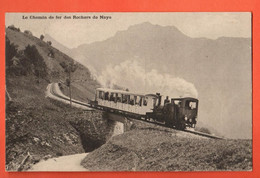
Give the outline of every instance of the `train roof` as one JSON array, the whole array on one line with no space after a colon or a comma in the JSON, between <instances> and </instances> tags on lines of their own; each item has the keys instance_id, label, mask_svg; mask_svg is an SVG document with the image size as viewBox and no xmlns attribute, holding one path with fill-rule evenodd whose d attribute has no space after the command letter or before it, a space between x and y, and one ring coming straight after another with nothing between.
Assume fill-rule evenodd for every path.
<instances>
[{"instance_id":1,"label":"train roof","mask_svg":"<svg viewBox=\"0 0 260 178\"><path fill-rule=\"evenodd\" d=\"M198 99L197 98L189 97L183 97L179 98L171 98L174 100L194 100L198 101Z\"/></svg>"},{"instance_id":2,"label":"train roof","mask_svg":"<svg viewBox=\"0 0 260 178\"><path fill-rule=\"evenodd\" d=\"M100 91L114 93L126 94L129 95L141 96L145 97L143 96L149 97L158 98L158 95L154 94L150 94L136 93L122 90L118 90L107 88L98 88L95 90ZM173 98L171 99L180 100L184 100L182 99L188 100L186 99L194 100L198 100L198 99L190 97L182 97L178 98Z\"/></svg>"},{"instance_id":3,"label":"train roof","mask_svg":"<svg viewBox=\"0 0 260 178\"><path fill-rule=\"evenodd\" d=\"M150 97L148 96L153 97L158 97L158 96L154 94L150 94L136 93L122 90L118 90L107 88L98 88L95 90L100 91L109 92L113 93L117 93L131 95L141 96L145 96Z\"/></svg>"}]
</instances>

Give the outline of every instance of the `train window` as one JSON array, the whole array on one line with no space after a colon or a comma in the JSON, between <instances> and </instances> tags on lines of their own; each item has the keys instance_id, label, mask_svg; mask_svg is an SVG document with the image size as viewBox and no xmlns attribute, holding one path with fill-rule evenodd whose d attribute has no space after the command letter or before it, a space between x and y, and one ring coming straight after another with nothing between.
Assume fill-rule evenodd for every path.
<instances>
[{"instance_id":1,"label":"train window","mask_svg":"<svg viewBox=\"0 0 260 178\"><path fill-rule=\"evenodd\" d=\"M143 105L146 106L147 106L147 98L146 96L143 100Z\"/></svg>"},{"instance_id":2,"label":"train window","mask_svg":"<svg viewBox=\"0 0 260 178\"><path fill-rule=\"evenodd\" d=\"M182 104L180 100L174 100L174 103L179 106L181 106L181 104Z\"/></svg>"},{"instance_id":3,"label":"train window","mask_svg":"<svg viewBox=\"0 0 260 178\"><path fill-rule=\"evenodd\" d=\"M135 96L135 105L137 105L141 106L141 97L139 96Z\"/></svg>"},{"instance_id":4,"label":"train window","mask_svg":"<svg viewBox=\"0 0 260 178\"><path fill-rule=\"evenodd\" d=\"M152 101L153 99L153 106L155 107L157 104L157 98L153 98Z\"/></svg>"},{"instance_id":5,"label":"train window","mask_svg":"<svg viewBox=\"0 0 260 178\"><path fill-rule=\"evenodd\" d=\"M100 91L97 93L99 94L98 97L99 99L103 99L103 93L104 92Z\"/></svg>"},{"instance_id":6,"label":"train window","mask_svg":"<svg viewBox=\"0 0 260 178\"><path fill-rule=\"evenodd\" d=\"M114 96L114 101L116 104L118 97L118 93L115 93Z\"/></svg>"},{"instance_id":7,"label":"train window","mask_svg":"<svg viewBox=\"0 0 260 178\"><path fill-rule=\"evenodd\" d=\"M130 95L130 102L129 103L130 105L134 105L135 103L135 99L134 95Z\"/></svg>"},{"instance_id":8,"label":"train window","mask_svg":"<svg viewBox=\"0 0 260 178\"><path fill-rule=\"evenodd\" d=\"M137 100L137 96L134 96L134 104L137 105L138 105Z\"/></svg>"},{"instance_id":9,"label":"train window","mask_svg":"<svg viewBox=\"0 0 260 178\"><path fill-rule=\"evenodd\" d=\"M105 92L104 100L105 98L105 100L109 100L109 92Z\"/></svg>"},{"instance_id":10,"label":"train window","mask_svg":"<svg viewBox=\"0 0 260 178\"><path fill-rule=\"evenodd\" d=\"M195 102L190 102L190 108L192 109L196 109L197 107L197 103Z\"/></svg>"},{"instance_id":11,"label":"train window","mask_svg":"<svg viewBox=\"0 0 260 178\"><path fill-rule=\"evenodd\" d=\"M122 95L122 103L127 103L127 96L123 94Z\"/></svg>"},{"instance_id":12,"label":"train window","mask_svg":"<svg viewBox=\"0 0 260 178\"><path fill-rule=\"evenodd\" d=\"M143 97L140 96L139 105L140 106L142 106Z\"/></svg>"},{"instance_id":13,"label":"train window","mask_svg":"<svg viewBox=\"0 0 260 178\"><path fill-rule=\"evenodd\" d=\"M197 103L193 101L186 101L186 105L184 105L188 108L192 109L196 109L197 105Z\"/></svg>"},{"instance_id":14,"label":"train window","mask_svg":"<svg viewBox=\"0 0 260 178\"><path fill-rule=\"evenodd\" d=\"M113 101L114 101L114 93L111 93L110 95L110 99L108 100Z\"/></svg>"},{"instance_id":15,"label":"train window","mask_svg":"<svg viewBox=\"0 0 260 178\"><path fill-rule=\"evenodd\" d=\"M113 96L112 93L109 93L108 95L108 99L110 102Z\"/></svg>"},{"instance_id":16,"label":"train window","mask_svg":"<svg viewBox=\"0 0 260 178\"><path fill-rule=\"evenodd\" d=\"M117 94L117 102L122 102L122 94Z\"/></svg>"},{"instance_id":17,"label":"train window","mask_svg":"<svg viewBox=\"0 0 260 178\"><path fill-rule=\"evenodd\" d=\"M126 95L126 103L129 104L130 104L130 95Z\"/></svg>"}]
</instances>

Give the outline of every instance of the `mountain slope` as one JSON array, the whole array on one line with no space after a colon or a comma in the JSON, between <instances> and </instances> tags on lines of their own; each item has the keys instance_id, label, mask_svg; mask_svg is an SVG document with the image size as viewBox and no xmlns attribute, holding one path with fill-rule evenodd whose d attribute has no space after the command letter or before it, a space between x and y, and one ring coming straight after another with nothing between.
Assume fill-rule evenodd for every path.
<instances>
[{"instance_id":1,"label":"mountain slope","mask_svg":"<svg viewBox=\"0 0 260 178\"><path fill-rule=\"evenodd\" d=\"M210 139L191 134L146 123L140 122L141 123L135 122L131 130L112 138L105 144L87 155L81 164L87 169L91 171L211 171L232 170L241 171L252 170L252 140L230 139L220 140Z\"/></svg>"},{"instance_id":2,"label":"mountain slope","mask_svg":"<svg viewBox=\"0 0 260 178\"><path fill-rule=\"evenodd\" d=\"M69 53L70 49L60 43L53 38L48 34L45 34L44 39L43 40L47 42L47 41L51 41L52 42L52 46L59 50L63 53L65 54Z\"/></svg>"},{"instance_id":3,"label":"mountain slope","mask_svg":"<svg viewBox=\"0 0 260 178\"><path fill-rule=\"evenodd\" d=\"M47 66L48 78L51 82L57 82L61 80L64 81L68 78L68 74L66 74L60 64L61 62L74 63L76 62L70 57L43 41L33 36L27 35L21 32L19 32L6 28L6 35L10 42L17 46L19 50L24 50L27 45L35 45L40 54L43 58L46 65ZM78 68L72 75L72 85L79 86L74 88L76 93L82 94L84 97L79 98L79 95L76 95L76 99L85 100L86 102L88 98L93 98L96 86L99 86L98 82L92 78L91 74L88 68L79 63L77 63ZM89 91L86 96L85 89ZM53 53L53 56L50 56L50 53Z\"/></svg>"},{"instance_id":4,"label":"mountain slope","mask_svg":"<svg viewBox=\"0 0 260 178\"><path fill-rule=\"evenodd\" d=\"M29 169L31 165L36 163L43 159L65 155L80 153L87 151L91 151L104 143L109 136L110 130L114 128L110 121L103 117L101 112L84 112L80 109L74 108L56 101L51 100L45 97L46 88L49 83L55 81L64 80L67 76L60 66L60 62L74 62L71 58L37 38L31 35L26 34L16 30L6 29L6 92L10 98L6 100L5 129L6 147L5 165L7 171L23 171ZM92 79L87 68L78 63L78 68L73 78L74 82L73 91L80 95L82 100L86 100L93 96L95 85L99 85L96 81ZM45 75L38 75L36 71L41 68L48 73ZM51 50L54 56L48 56ZM20 51L15 54L15 47ZM89 91L86 93L84 85Z\"/></svg>"}]
</instances>

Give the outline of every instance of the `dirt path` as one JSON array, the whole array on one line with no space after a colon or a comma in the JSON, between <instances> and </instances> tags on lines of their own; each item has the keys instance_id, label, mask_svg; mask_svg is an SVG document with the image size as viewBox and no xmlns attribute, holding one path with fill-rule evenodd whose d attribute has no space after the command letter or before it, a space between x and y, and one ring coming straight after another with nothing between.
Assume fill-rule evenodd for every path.
<instances>
[{"instance_id":1,"label":"dirt path","mask_svg":"<svg viewBox=\"0 0 260 178\"><path fill-rule=\"evenodd\" d=\"M60 89L58 85L58 83L52 83L48 85L46 89L45 96L58 101L68 104L70 104L69 97L65 96ZM86 110L93 110L92 108L82 105L81 104L86 104L86 103L72 99L72 106L75 107ZM55 95L52 93L53 91L56 95ZM63 98L67 98L69 100L67 100ZM78 103L82 103L80 104L76 104ZM59 96L56 96L57 94ZM76 101L77 103L75 103Z\"/></svg>"},{"instance_id":2,"label":"dirt path","mask_svg":"<svg viewBox=\"0 0 260 178\"><path fill-rule=\"evenodd\" d=\"M78 172L88 171L87 169L83 168L80 164L81 162L85 157L88 153L84 153L80 154L77 154L65 156L63 156L56 158L52 158L45 161L41 161L33 166L29 171L68 171L68 172L73 171L80 171Z\"/></svg>"}]
</instances>

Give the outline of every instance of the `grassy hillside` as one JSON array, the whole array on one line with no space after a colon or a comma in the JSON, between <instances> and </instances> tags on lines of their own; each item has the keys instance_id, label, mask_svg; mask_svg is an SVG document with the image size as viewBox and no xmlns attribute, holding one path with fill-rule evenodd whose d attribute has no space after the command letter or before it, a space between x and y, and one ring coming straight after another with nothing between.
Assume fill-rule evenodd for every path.
<instances>
[{"instance_id":1,"label":"grassy hillside","mask_svg":"<svg viewBox=\"0 0 260 178\"><path fill-rule=\"evenodd\" d=\"M64 71L60 64L61 62L74 63L76 62L71 58L45 42L36 37L20 32L6 28L6 35L10 42L17 46L18 51L22 51L29 45L35 45L39 53L43 58L46 65L48 74L47 79L51 82L57 82L61 80L65 82L68 76ZM77 69L72 75L72 85L77 87L74 87L75 93L80 93L80 98L77 94L75 99L87 100L87 98L93 98L95 88L99 86L98 82L96 80L92 79L90 71L84 66L78 63L77 64ZM85 93L85 90L90 91ZM50 56L50 54L51 53L54 55Z\"/></svg>"},{"instance_id":2,"label":"grassy hillside","mask_svg":"<svg viewBox=\"0 0 260 178\"><path fill-rule=\"evenodd\" d=\"M243 170L252 170L252 140L216 140L204 138L179 131L152 125L153 124L140 123L137 125L133 125L131 130L121 135L114 137L101 147L87 155L85 159L82 161L82 165L89 170L94 171L198 171Z\"/></svg>"},{"instance_id":3,"label":"grassy hillside","mask_svg":"<svg viewBox=\"0 0 260 178\"><path fill-rule=\"evenodd\" d=\"M36 80L32 77L25 77L10 78L6 79L7 89L13 101L7 103L6 108L6 168L8 171L19 170L19 171L27 169L33 164L45 158L71 154L82 153L86 151L91 151L107 141L114 124L104 118L101 112L84 112L80 109L72 108L67 105L45 98L44 92L47 82L42 82L37 85L33 82ZM23 161L29 153L29 158L24 164Z\"/></svg>"},{"instance_id":4,"label":"grassy hillside","mask_svg":"<svg viewBox=\"0 0 260 178\"><path fill-rule=\"evenodd\" d=\"M10 97L6 102L6 171L22 171L27 169L33 164L38 162L42 159L64 155L80 153L93 150L106 142L113 127L113 122L106 120L101 112L84 112L80 109L72 108L67 105L49 99L45 97L46 86L50 83L67 77L59 63L63 61L71 61L73 60L39 39L35 37L16 31L10 29L6 29L6 62L6 89ZM75 78L79 89L73 88L81 91L82 99L90 97L97 82L91 79L88 69L80 65L75 73ZM84 90L84 86L88 86L89 93L85 93L80 90ZM51 49L54 53L53 57L47 56ZM47 75L39 75L39 72L47 71Z\"/></svg>"}]
</instances>

